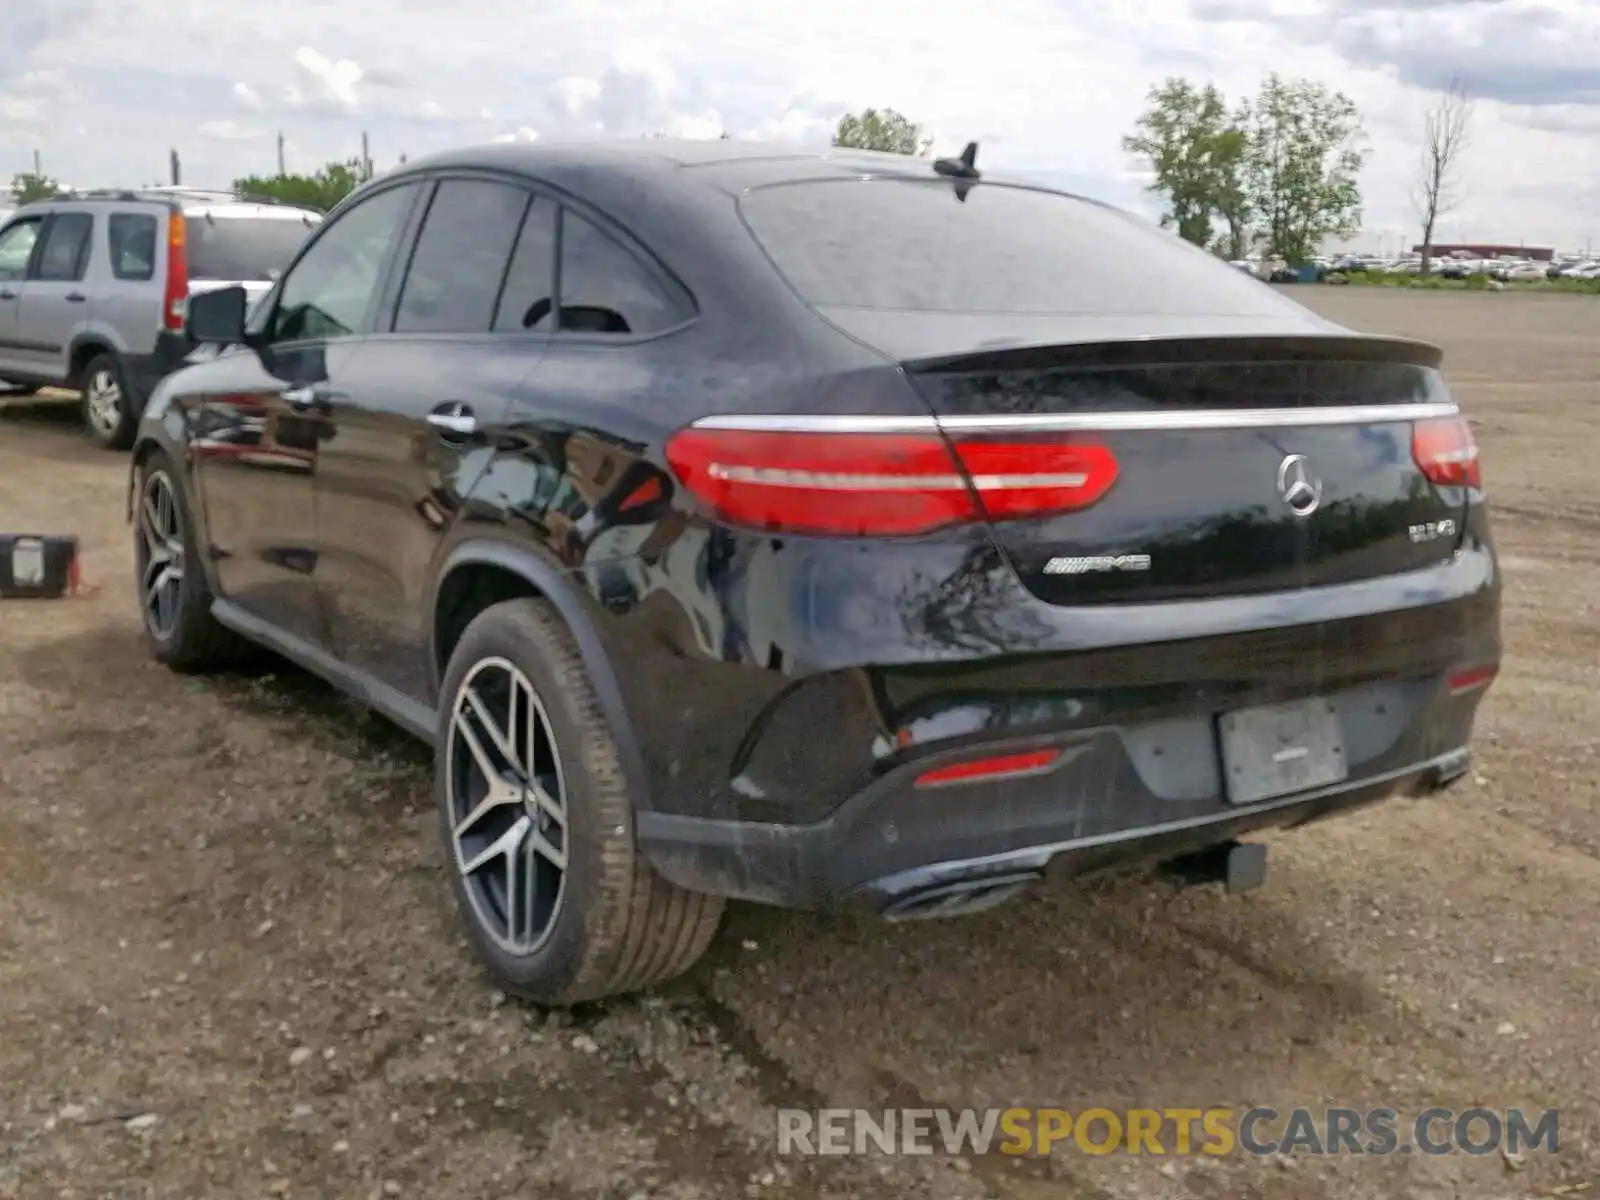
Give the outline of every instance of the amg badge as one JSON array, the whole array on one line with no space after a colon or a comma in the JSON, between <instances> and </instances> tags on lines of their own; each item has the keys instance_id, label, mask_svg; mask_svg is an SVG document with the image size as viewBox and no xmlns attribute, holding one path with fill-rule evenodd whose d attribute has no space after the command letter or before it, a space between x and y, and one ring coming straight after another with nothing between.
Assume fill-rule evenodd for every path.
<instances>
[{"instance_id":1,"label":"amg badge","mask_svg":"<svg viewBox=\"0 0 1600 1200\"><path fill-rule=\"evenodd\" d=\"M1043 573L1047 575L1073 575L1119 571L1148 571L1151 566L1151 557L1147 554L1117 555L1051 558L1044 566Z\"/></svg>"}]
</instances>

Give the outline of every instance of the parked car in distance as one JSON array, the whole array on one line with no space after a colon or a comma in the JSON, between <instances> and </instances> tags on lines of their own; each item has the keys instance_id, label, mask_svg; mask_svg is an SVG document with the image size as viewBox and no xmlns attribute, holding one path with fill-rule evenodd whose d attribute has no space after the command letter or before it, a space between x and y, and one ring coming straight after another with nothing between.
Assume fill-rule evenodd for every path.
<instances>
[{"instance_id":1,"label":"parked car in distance","mask_svg":"<svg viewBox=\"0 0 1600 1200\"><path fill-rule=\"evenodd\" d=\"M159 378L180 364L193 347L183 331L188 298L216 287L239 285L252 295L264 295L322 215L312 210L186 188L149 189L66 193L19 208L0 224L0 379L28 388L59 386L81 390L84 421L91 435L110 449L130 447L145 399Z\"/></svg>"},{"instance_id":2,"label":"parked car in distance","mask_svg":"<svg viewBox=\"0 0 1600 1200\"><path fill-rule=\"evenodd\" d=\"M1500 663L1500 585L1475 443L1429 345L1344 330L1154 225L1094 201L989 177L974 163L750 143L648 141L484 148L418 160L364 186L333 212L249 319L243 289L213 290L190 301L190 334L219 351L162 381L143 416L130 468L139 604L150 653L179 671L216 669L266 645L331 681L433 745L441 847L472 944L502 986L551 1005L635 990L685 971L707 947L727 897L806 909L858 903L894 921L978 911L1059 873L1159 862L1183 879L1255 886L1265 863L1246 835L1447 787L1467 772L1475 712Z\"/></svg>"}]
</instances>

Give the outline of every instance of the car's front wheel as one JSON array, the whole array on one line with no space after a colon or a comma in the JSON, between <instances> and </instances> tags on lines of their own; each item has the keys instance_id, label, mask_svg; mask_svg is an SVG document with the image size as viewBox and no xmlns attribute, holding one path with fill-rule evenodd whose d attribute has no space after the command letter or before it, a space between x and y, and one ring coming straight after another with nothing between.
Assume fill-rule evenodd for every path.
<instances>
[{"instance_id":1,"label":"car's front wheel","mask_svg":"<svg viewBox=\"0 0 1600 1200\"><path fill-rule=\"evenodd\" d=\"M94 357L85 367L80 382L84 423L91 435L106 449L127 450L133 445L139 416L134 410L125 374L117 357L109 352Z\"/></svg>"},{"instance_id":2,"label":"car's front wheel","mask_svg":"<svg viewBox=\"0 0 1600 1200\"><path fill-rule=\"evenodd\" d=\"M476 951L503 987L536 1002L558 1006L642 989L687 971L708 947L721 917L723 899L682 890L659 877L635 847L632 806L614 740L571 634L547 603L520 598L488 607L468 626L451 657L442 686L436 786L442 836L456 896Z\"/></svg>"},{"instance_id":3,"label":"car's front wheel","mask_svg":"<svg viewBox=\"0 0 1600 1200\"><path fill-rule=\"evenodd\" d=\"M219 624L211 613L212 598L201 567L193 523L173 461L164 451L155 450L143 461L136 476L135 543L136 584L146 641L153 658L176 670L188 672L208 671L238 664L249 657L250 647L241 637Z\"/></svg>"}]
</instances>

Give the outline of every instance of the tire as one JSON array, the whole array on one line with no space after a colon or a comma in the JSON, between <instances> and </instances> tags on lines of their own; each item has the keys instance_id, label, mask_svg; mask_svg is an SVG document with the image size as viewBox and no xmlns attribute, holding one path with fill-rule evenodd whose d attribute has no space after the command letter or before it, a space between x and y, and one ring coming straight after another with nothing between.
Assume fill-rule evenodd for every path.
<instances>
[{"instance_id":1,"label":"tire","mask_svg":"<svg viewBox=\"0 0 1600 1200\"><path fill-rule=\"evenodd\" d=\"M145 640L151 656L174 670L187 673L213 671L238 664L254 651L243 638L219 624L211 614L212 596L199 565L202 561L178 472L164 450L153 451L137 469L134 521L136 585ZM164 594L161 599L155 596L158 579ZM175 564L179 573L173 580L171 569Z\"/></svg>"},{"instance_id":2,"label":"tire","mask_svg":"<svg viewBox=\"0 0 1600 1200\"><path fill-rule=\"evenodd\" d=\"M702 956L717 931L724 899L684 890L660 878L635 846L633 810L615 742L571 634L545 601L518 598L488 607L467 627L448 664L442 685L435 785L446 861L460 911L477 955L504 989L540 1004L560 1006L638 991L686 972ZM485 804L487 774L471 740L483 749L503 790L498 804ZM546 799L542 803L526 788L529 761ZM539 842L565 859L563 870L535 846ZM499 748L510 741L517 747L514 762ZM512 684L519 690L514 711L507 700ZM469 876L465 868L476 859L485 862ZM514 854L490 849L515 845ZM548 733L537 736L534 717ZM494 736L510 727L512 738ZM513 862L522 875L510 877Z\"/></svg>"},{"instance_id":3,"label":"tire","mask_svg":"<svg viewBox=\"0 0 1600 1200\"><path fill-rule=\"evenodd\" d=\"M119 358L111 352L96 354L85 367L78 382L82 396L82 414L86 429L99 444L108 450L125 451L131 448L135 438L139 417Z\"/></svg>"}]
</instances>

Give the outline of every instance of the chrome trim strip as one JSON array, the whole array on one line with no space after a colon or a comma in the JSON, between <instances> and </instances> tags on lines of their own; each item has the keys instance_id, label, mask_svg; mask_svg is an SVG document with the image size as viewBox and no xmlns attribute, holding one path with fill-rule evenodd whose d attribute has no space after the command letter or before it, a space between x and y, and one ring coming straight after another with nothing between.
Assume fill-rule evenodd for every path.
<instances>
[{"instance_id":1,"label":"chrome trim strip","mask_svg":"<svg viewBox=\"0 0 1600 1200\"><path fill-rule=\"evenodd\" d=\"M693 423L693 428L751 432L820 433L926 433L938 431L938 424L932 416L910 416L753 414L712 416L703 417Z\"/></svg>"},{"instance_id":2,"label":"chrome trim strip","mask_svg":"<svg viewBox=\"0 0 1600 1200\"><path fill-rule=\"evenodd\" d=\"M736 415L704 417L694 423L697 428L763 432L812 433L914 433L935 431L984 433L999 432L1031 433L1054 432L1216 430L1274 428L1298 428L1411 421L1460 415L1458 406L1452 402L1293 408L1116 411L1062 414L1008 414L947 416L942 418L856 415Z\"/></svg>"}]
</instances>

